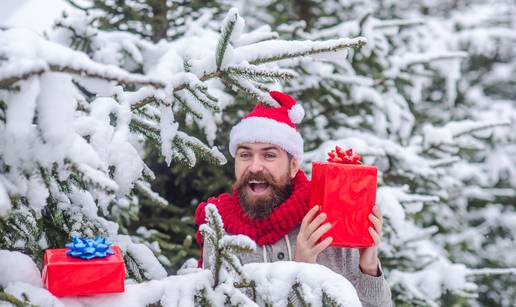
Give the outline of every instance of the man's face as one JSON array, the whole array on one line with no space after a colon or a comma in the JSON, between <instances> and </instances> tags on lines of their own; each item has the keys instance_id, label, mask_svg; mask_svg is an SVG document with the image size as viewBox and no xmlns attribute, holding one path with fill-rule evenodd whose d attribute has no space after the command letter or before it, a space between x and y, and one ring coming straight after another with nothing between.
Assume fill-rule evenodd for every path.
<instances>
[{"instance_id":1,"label":"man's face","mask_svg":"<svg viewBox=\"0 0 516 307\"><path fill-rule=\"evenodd\" d=\"M300 167L295 159L289 157L286 151L277 146L266 143L242 143L237 148L235 156L235 173L236 181L233 186L238 192L241 205L246 214L254 219L262 219L267 218L272 210L277 206L289 198L292 191L292 181Z\"/></svg>"}]
</instances>

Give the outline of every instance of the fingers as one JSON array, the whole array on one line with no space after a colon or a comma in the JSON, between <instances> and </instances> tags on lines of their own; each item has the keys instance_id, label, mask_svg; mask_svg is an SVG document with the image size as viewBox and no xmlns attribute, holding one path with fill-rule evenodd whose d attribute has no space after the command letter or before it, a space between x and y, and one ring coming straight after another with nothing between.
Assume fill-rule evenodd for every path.
<instances>
[{"instance_id":1,"label":"fingers","mask_svg":"<svg viewBox=\"0 0 516 307\"><path fill-rule=\"evenodd\" d=\"M316 216L313 220L307 227L306 230L307 237L311 236L314 231L319 228L320 225L325 221L327 217L326 213L322 212L324 213L320 213L317 217Z\"/></svg>"},{"instance_id":2,"label":"fingers","mask_svg":"<svg viewBox=\"0 0 516 307\"><path fill-rule=\"evenodd\" d=\"M319 254L330 245L333 240L333 238L332 237L328 237L321 242L314 246L313 250L312 250L315 255L317 255Z\"/></svg>"},{"instance_id":3,"label":"fingers","mask_svg":"<svg viewBox=\"0 0 516 307\"><path fill-rule=\"evenodd\" d=\"M327 232L332 226L332 224L328 222L318 228L309 236L308 241L311 246L315 245L315 244L323 234Z\"/></svg>"},{"instance_id":4,"label":"fingers","mask_svg":"<svg viewBox=\"0 0 516 307\"><path fill-rule=\"evenodd\" d=\"M373 208L373 213L369 215L369 220L373 223L374 227L375 228L369 227L368 229L374 241L374 245L377 246L380 244L381 238L380 240L380 235L382 231L383 221L383 217L377 205L376 207L376 204Z\"/></svg>"},{"instance_id":5,"label":"fingers","mask_svg":"<svg viewBox=\"0 0 516 307\"><path fill-rule=\"evenodd\" d=\"M305 229L312 220L315 215L318 211L319 210L319 206L317 205L310 210L308 212L303 219L300 227L302 233L304 229Z\"/></svg>"},{"instance_id":6,"label":"fingers","mask_svg":"<svg viewBox=\"0 0 516 307\"><path fill-rule=\"evenodd\" d=\"M383 216L378 206L376 205L375 205L372 210L374 215L383 222Z\"/></svg>"},{"instance_id":7,"label":"fingers","mask_svg":"<svg viewBox=\"0 0 516 307\"><path fill-rule=\"evenodd\" d=\"M383 224L382 220L381 220L372 214L369 214L369 219L373 224L375 227L376 232L381 233L382 231L382 224Z\"/></svg>"},{"instance_id":8,"label":"fingers","mask_svg":"<svg viewBox=\"0 0 516 307\"><path fill-rule=\"evenodd\" d=\"M368 229L374 241L374 245L377 246L380 244L380 237L378 233L371 227L368 228Z\"/></svg>"}]
</instances>

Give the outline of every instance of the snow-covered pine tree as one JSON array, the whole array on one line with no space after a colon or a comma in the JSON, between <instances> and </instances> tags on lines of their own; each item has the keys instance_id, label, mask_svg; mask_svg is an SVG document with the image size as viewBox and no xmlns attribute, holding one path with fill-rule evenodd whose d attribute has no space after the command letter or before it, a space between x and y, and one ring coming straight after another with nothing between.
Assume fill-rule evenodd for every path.
<instances>
[{"instance_id":1,"label":"snow-covered pine tree","mask_svg":"<svg viewBox=\"0 0 516 307\"><path fill-rule=\"evenodd\" d=\"M440 11L446 22L431 21L437 31L450 33L445 40L452 50L465 50L469 55L463 61L461 78L458 83L457 98L449 115L452 119L466 121L471 120L487 123L500 120L511 124L504 129L496 129L491 132L476 131L471 138L460 142L459 156L466 158L454 164L451 170L456 178L462 182L461 188L454 191L454 219L440 219L437 223L448 232L438 236L441 245L445 247L452 259L465 263L468 267L475 268L478 274L475 278L480 286L479 297L472 300L474 304L489 306L511 306L516 299L516 258L514 257L516 245L516 221L514 213L516 201L515 143L516 114L514 86L514 79L509 72L514 72L515 44L514 36L516 9L513 2L501 1L461 1L454 3L440 1L419 10L427 11L430 16ZM489 268L512 268L512 270L495 270ZM513 274L496 274L508 271Z\"/></svg>"},{"instance_id":2,"label":"snow-covered pine tree","mask_svg":"<svg viewBox=\"0 0 516 307\"><path fill-rule=\"evenodd\" d=\"M208 143L213 144L217 119L224 106L223 82L257 100L272 104L277 103L265 94L263 80L291 79L297 74L274 63L279 61L317 54L334 53L342 49L361 46L365 42L362 38L321 41L260 41L275 34L243 33L243 20L233 8L224 19L220 33L199 26L206 18L200 18L189 25L193 30L179 40L155 44L130 33L100 30L96 16L79 13L64 16L57 24L57 28L46 37L21 29L7 29L0 32L0 246L2 254L0 290L2 301L22 300L41 306L64 303L41 288L40 271L43 249L62 247L72 235L92 236L105 235L123 250L130 277L137 281L163 279L175 291L192 291L210 280L201 277L199 284L185 283L174 275L165 280L166 272L163 267L169 260L161 255L160 245L150 241L152 230L141 229L135 234L127 227L131 219L137 218L141 200L147 200L158 206L171 205L149 187L155 175L143 160L147 143L159 149L166 162L194 166L200 157L216 164L225 164L225 159L218 149L183 131L184 127L175 118L183 117L185 125L198 126ZM132 285L116 304L106 298L111 306L129 301L143 305L161 300L163 305L184 306L163 293L164 283L152 282ZM142 290L153 294L139 298Z\"/></svg>"},{"instance_id":3,"label":"snow-covered pine tree","mask_svg":"<svg viewBox=\"0 0 516 307\"><path fill-rule=\"evenodd\" d=\"M305 39L328 39L341 36L363 35L368 39L368 44L358 52L321 62L306 58L291 62L291 67L302 76L288 82L284 89L303 103L308 115L301 127L309 153L306 160L325 159L325 153L335 145L351 147L364 155L367 163L377 165L380 170L378 201L387 222L382 249L382 260L393 287L396 304L411 305L493 304L510 305L515 294L501 280L513 285L515 258L501 255L512 255L515 237L513 217L514 205L514 155L514 97L508 93L514 46L509 34L513 30L514 5L501 1L479 2L473 7L471 1L400 2L354 1L327 1L323 3L307 1L263 1L241 6L241 13L257 28L264 20L276 29L282 38ZM492 79L501 84L495 87Z\"/></svg>"}]
</instances>

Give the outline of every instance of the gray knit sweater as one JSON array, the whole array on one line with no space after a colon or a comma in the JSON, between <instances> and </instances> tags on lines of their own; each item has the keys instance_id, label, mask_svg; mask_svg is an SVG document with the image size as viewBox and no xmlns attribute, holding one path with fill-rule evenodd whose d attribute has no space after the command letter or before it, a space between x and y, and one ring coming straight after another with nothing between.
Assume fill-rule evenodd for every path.
<instances>
[{"instance_id":1,"label":"gray knit sweater","mask_svg":"<svg viewBox=\"0 0 516 307\"><path fill-rule=\"evenodd\" d=\"M349 248L339 248L329 247L318 256L317 263L325 266L342 275L352 283L356 290L363 306L368 307L376 306L387 307L392 306L391 293L389 286L380 267L379 266L380 276L376 277L362 273L359 267L359 253L357 249ZM293 259L295 252L297 235L299 231L299 226L290 232L289 234L272 245L258 246L254 253L239 256L242 263L286 261ZM207 268L209 258L212 252L209 244L204 244L203 268Z\"/></svg>"}]
</instances>

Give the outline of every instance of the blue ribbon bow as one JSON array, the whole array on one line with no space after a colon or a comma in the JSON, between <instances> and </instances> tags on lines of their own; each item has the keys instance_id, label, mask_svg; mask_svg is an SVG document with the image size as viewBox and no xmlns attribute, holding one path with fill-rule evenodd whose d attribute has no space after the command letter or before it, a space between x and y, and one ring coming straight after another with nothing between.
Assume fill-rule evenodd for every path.
<instances>
[{"instance_id":1,"label":"blue ribbon bow","mask_svg":"<svg viewBox=\"0 0 516 307\"><path fill-rule=\"evenodd\" d=\"M103 258L110 254L110 255L115 254L113 250L110 249L111 242L107 240L103 237L97 237L96 240L73 236L72 238L72 242L65 245L67 247L71 249L65 252L71 256L89 260L95 257Z\"/></svg>"}]
</instances>

